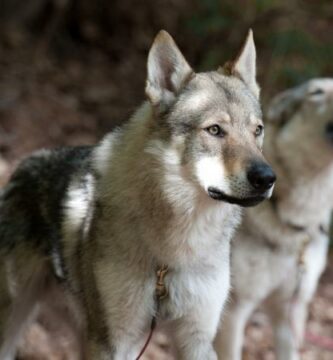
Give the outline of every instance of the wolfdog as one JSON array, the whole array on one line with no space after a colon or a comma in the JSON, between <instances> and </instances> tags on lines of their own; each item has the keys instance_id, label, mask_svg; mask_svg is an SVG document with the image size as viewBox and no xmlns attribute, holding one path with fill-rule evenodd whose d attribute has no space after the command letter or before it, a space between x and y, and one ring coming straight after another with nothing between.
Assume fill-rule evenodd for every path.
<instances>
[{"instance_id":1,"label":"wolfdog","mask_svg":"<svg viewBox=\"0 0 333 360\"><path fill-rule=\"evenodd\" d=\"M328 230L333 200L333 79L314 79L302 85L284 92L274 98L267 112L267 128L264 148L279 177L273 198L262 204L253 212L250 208L246 211L243 224L233 241L231 266L232 278L232 297L223 317L221 332L217 337L216 346L221 359L230 360L241 360L242 345L245 325L252 311L264 301L274 329L277 359L282 360L294 360L299 358L299 348L302 344L307 316L307 309L316 289L319 277L325 267L328 243Z\"/></svg>"},{"instance_id":2,"label":"wolfdog","mask_svg":"<svg viewBox=\"0 0 333 360\"><path fill-rule=\"evenodd\" d=\"M1 196L0 227L4 272L12 278L12 286L2 290L4 302L10 303L12 298L25 298L29 305L24 313L27 322L35 308L34 301L47 285L54 278L80 302L82 321L87 329L86 339L88 359L137 359L149 332L152 317L169 322L174 330L180 360L211 360L217 358L212 344L229 288L229 242L240 219L240 206L254 206L271 195L275 175L262 156L263 128L258 87L255 78L255 48L251 31L237 59L215 72L194 73L169 34L162 30L157 36L150 50L147 63L146 101L127 124L108 135L97 146L62 149L55 151L42 151L25 160L14 174ZM4 344L3 354L10 354L14 341ZM36 263L44 264L33 272L39 275L31 276ZM19 285L28 282L30 287Z\"/></svg>"}]
</instances>

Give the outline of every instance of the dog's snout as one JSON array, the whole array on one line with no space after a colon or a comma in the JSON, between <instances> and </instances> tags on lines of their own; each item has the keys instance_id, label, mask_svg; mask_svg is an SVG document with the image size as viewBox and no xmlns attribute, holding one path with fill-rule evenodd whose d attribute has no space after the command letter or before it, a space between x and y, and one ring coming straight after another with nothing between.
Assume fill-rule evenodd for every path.
<instances>
[{"instance_id":1,"label":"dog's snout","mask_svg":"<svg viewBox=\"0 0 333 360\"><path fill-rule=\"evenodd\" d=\"M330 122L326 124L326 129L325 127L326 136L330 139L328 140L333 141L333 121Z\"/></svg>"},{"instance_id":2,"label":"dog's snout","mask_svg":"<svg viewBox=\"0 0 333 360\"><path fill-rule=\"evenodd\" d=\"M264 192L265 191L270 189L273 185L276 180L276 176L270 166L264 163L253 163L248 171L247 176L248 180L253 187L258 191Z\"/></svg>"}]
</instances>

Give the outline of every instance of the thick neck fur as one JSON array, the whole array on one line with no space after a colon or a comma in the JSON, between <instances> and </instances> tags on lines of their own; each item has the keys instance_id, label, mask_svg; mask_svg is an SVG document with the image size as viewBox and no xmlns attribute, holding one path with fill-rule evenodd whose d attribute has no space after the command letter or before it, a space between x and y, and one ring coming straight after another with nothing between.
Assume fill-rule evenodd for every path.
<instances>
[{"instance_id":1,"label":"thick neck fur","mask_svg":"<svg viewBox=\"0 0 333 360\"><path fill-rule=\"evenodd\" d=\"M239 221L239 207L210 199L201 188L184 175L184 171L176 157L167 133L161 139L161 129L154 134L154 119L152 107L146 103L138 111L128 124L119 131L108 135L97 149L95 154L97 170L100 175L97 186L97 200L101 205L101 215L98 220L98 237L111 247L123 248L124 256L135 259L140 259L140 253L150 252L154 261L176 267L184 265L189 266L202 262L214 263L213 253L217 261L220 252L228 251L230 238L235 226ZM135 253L128 254L128 240L136 244ZM120 238L109 240L113 233L120 234Z\"/></svg>"},{"instance_id":2,"label":"thick neck fur","mask_svg":"<svg viewBox=\"0 0 333 360\"><path fill-rule=\"evenodd\" d=\"M306 227L316 226L328 222L333 203L333 161L325 164L321 164L323 157L318 156L316 164L309 163L310 161L306 164L298 159L301 157L296 153L290 152L289 157L286 159L279 157L279 150L274 146L276 135L276 129L272 128L268 133L266 139L269 143L267 157L277 174L277 181L274 193L277 199L277 208L279 216L283 222L290 222L294 224Z\"/></svg>"},{"instance_id":3,"label":"thick neck fur","mask_svg":"<svg viewBox=\"0 0 333 360\"><path fill-rule=\"evenodd\" d=\"M332 209L333 199L333 164L323 169L315 175L307 177L300 174L302 178L291 186L287 196L283 196L278 199L278 209L281 219L306 227L311 226L317 226L322 223L327 224Z\"/></svg>"}]
</instances>

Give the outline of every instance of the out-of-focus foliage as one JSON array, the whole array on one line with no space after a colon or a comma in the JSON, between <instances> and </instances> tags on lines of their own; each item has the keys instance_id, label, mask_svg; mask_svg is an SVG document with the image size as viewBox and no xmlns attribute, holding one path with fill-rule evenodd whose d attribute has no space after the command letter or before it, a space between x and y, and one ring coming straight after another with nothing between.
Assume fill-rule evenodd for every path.
<instances>
[{"instance_id":1,"label":"out-of-focus foliage","mask_svg":"<svg viewBox=\"0 0 333 360\"><path fill-rule=\"evenodd\" d=\"M253 28L258 49L259 75L264 92L264 99L276 91L299 83L311 77L318 76L329 76L333 74L333 2L328 0L257 0L253 1L235 0L202 0L198 11L187 20L187 24L198 37L203 38L207 48L200 62L200 67L205 69L217 66L225 56L229 57L234 52L248 28Z\"/></svg>"},{"instance_id":2,"label":"out-of-focus foliage","mask_svg":"<svg viewBox=\"0 0 333 360\"><path fill-rule=\"evenodd\" d=\"M143 1L113 0L32 0L25 2L18 0L2 0L0 4L1 10L2 24L30 31L36 36L50 33L50 37L58 43L63 43L70 38L103 48L115 59L120 59L131 51L145 51L154 34L160 28L165 28L173 34L191 59L192 63L202 69L209 69L217 66L235 53L249 28L253 28L258 49L259 75L264 92L264 99L276 91L294 85L312 76L327 76L333 73L333 39L331 35L333 30L333 2L329 0L256 0L252 1L238 0L147 0Z\"/></svg>"},{"instance_id":3,"label":"out-of-focus foliage","mask_svg":"<svg viewBox=\"0 0 333 360\"><path fill-rule=\"evenodd\" d=\"M48 36L57 44L63 44L69 39L84 42L90 46L98 46L107 52L113 60L121 60L131 52L140 52L143 58L153 36L159 28L165 28L173 34L190 58L191 62L200 69L212 69L235 54L249 27L253 28L258 49L259 75L263 89L264 100L277 91L296 84L313 76L328 76L333 74L333 2L329 0L257 0L250 1L240 0L122 0L31 0L24 2L20 0L0 0L0 15L2 19L2 27L6 26L20 28L21 32L28 29L36 36Z\"/></svg>"}]
</instances>

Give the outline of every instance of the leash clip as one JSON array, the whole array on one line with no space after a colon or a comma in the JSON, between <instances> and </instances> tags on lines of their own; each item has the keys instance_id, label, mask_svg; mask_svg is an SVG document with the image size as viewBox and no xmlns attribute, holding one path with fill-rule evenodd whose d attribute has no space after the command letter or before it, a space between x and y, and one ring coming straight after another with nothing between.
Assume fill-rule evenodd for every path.
<instances>
[{"instance_id":1,"label":"leash clip","mask_svg":"<svg viewBox=\"0 0 333 360\"><path fill-rule=\"evenodd\" d=\"M165 284L165 277L169 270L167 265L163 265L162 267L158 269L156 273L157 277L155 292L156 297L158 301L165 299L168 295L168 290Z\"/></svg>"},{"instance_id":2,"label":"leash clip","mask_svg":"<svg viewBox=\"0 0 333 360\"><path fill-rule=\"evenodd\" d=\"M300 249L299 255L298 258L298 266L303 270L301 271L305 270L305 255L307 248L311 241L311 238L309 234L308 233L304 240Z\"/></svg>"}]
</instances>

